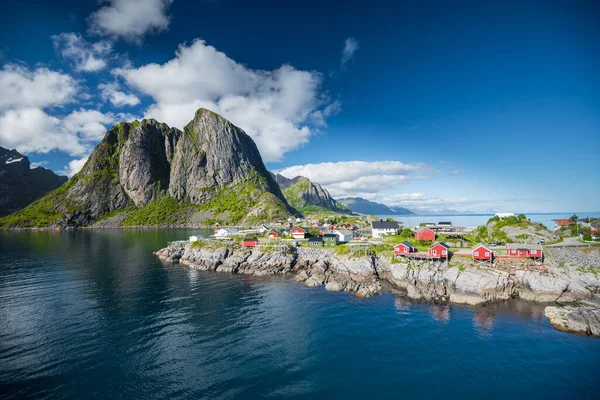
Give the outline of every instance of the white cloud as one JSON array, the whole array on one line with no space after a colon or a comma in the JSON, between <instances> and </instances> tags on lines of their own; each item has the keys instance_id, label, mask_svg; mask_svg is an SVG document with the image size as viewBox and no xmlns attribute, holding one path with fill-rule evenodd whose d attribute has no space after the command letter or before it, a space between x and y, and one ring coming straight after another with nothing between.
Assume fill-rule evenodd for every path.
<instances>
[{"instance_id":1,"label":"white cloud","mask_svg":"<svg viewBox=\"0 0 600 400\"><path fill-rule=\"evenodd\" d=\"M60 33L62 34L51 36L55 48L65 59L70 61L74 64L75 70L86 72L94 72L102 70L107 67L107 58L112 50L112 43L105 41L100 41L93 44L86 41L80 34L74 33Z\"/></svg>"},{"instance_id":2,"label":"white cloud","mask_svg":"<svg viewBox=\"0 0 600 400\"><path fill-rule=\"evenodd\" d=\"M130 93L126 93L120 90L119 84L114 83L109 83L105 84L99 84L98 87L101 93L101 97L106 101L110 101L113 105L118 106L134 106L140 103L140 99L135 95Z\"/></svg>"},{"instance_id":3,"label":"white cloud","mask_svg":"<svg viewBox=\"0 0 600 400\"><path fill-rule=\"evenodd\" d=\"M53 150L59 150L75 156L83 155L89 152L95 143L101 139L106 131L109 124L116 122L115 116L110 113L104 114L95 110L86 110L82 109L72 112L61 119L49 115L40 108L24 108L16 110L11 110L0 114L0 145L10 148L15 148L24 153L34 152L39 153L47 153Z\"/></svg>"},{"instance_id":4,"label":"white cloud","mask_svg":"<svg viewBox=\"0 0 600 400\"><path fill-rule=\"evenodd\" d=\"M22 107L37 107L60 106L73 101L78 89L78 82L68 75L64 74L44 68L39 68L35 70L31 70L24 67L11 64L4 66L0 72L0 112L7 109L14 109Z\"/></svg>"},{"instance_id":5,"label":"white cloud","mask_svg":"<svg viewBox=\"0 0 600 400\"><path fill-rule=\"evenodd\" d=\"M60 107L75 100L79 85L74 79L67 75L44 68L33 70L18 66L9 65L0 70L0 141L0 145L10 148L15 148L24 153L34 152L45 153L55 150L63 151L71 155L80 156L89 152L94 143L102 138L109 124L116 122L116 118L112 113L104 114L96 110L78 109L62 117L50 115L45 109Z\"/></svg>"},{"instance_id":6,"label":"white cloud","mask_svg":"<svg viewBox=\"0 0 600 400\"><path fill-rule=\"evenodd\" d=\"M146 115L180 128L189 122L198 108L203 107L215 111L246 131L255 141L265 161L279 161L286 152L291 151L308 142L315 129L325 126L325 118L339 110L339 103L330 103L321 90L322 77L319 73L298 70L286 64L272 71L254 70L236 62L203 41L197 40L190 45L180 45L175 58L162 65L150 64L136 68L125 68L118 72L130 86L151 96L156 102L146 111Z\"/></svg>"},{"instance_id":7,"label":"white cloud","mask_svg":"<svg viewBox=\"0 0 600 400\"><path fill-rule=\"evenodd\" d=\"M32 169L38 167L43 167L45 165L49 164L49 161L43 160L44 161L32 162L31 161L30 165Z\"/></svg>"},{"instance_id":8,"label":"white cloud","mask_svg":"<svg viewBox=\"0 0 600 400\"><path fill-rule=\"evenodd\" d=\"M344 67L347 62L353 57L355 52L358 50L359 46L358 41L354 38L350 37L346 39L344 43L344 47L342 51L341 66Z\"/></svg>"},{"instance_id":9,"label":"white cloud","mask_svg":"<svg viewBox=\"0 0 600 400\"><path fill-rule=\"evenodd\" d=\"M89 16L88 22L90 26L89 29L91 33L106 36L113 38L121 38L134 43L141 44L143 37L147 34L151 34L167 30L171 19L167 14L168 9L172 2L171 0L109 0L110 4L101 8Z\"/></svg>"},{"instance_id":10,"label":"white cloud","mask_svg":"<svg viewBox=\"0 0 600 400\"><path fill-rule=\"evenodd\" d=\"M349 197L358 196L363 197L379 193L394 188L398 185L416 179L428 179L433 169L425 164L407 164L397 161L377 161L373 162L357 161L346 161L344 162L329 162L294 166L283 169L279 173L289 178L293 178L299 175L321 184L335 197Z\"/></svg>"},{"instance_id":11,"label":"white cloud","mask_svg":"<svg viewBox=\"0 0 600 400\"><path fill-rule=\"evenodd\" d=\"M69 177L71 177L81 170L87 161L89 157L89 155L87 155L79 159L75 159L71 161L65 166L63 170L57 172L57 173L62 175L66 175Z\"/></svg>"}]
</instances>

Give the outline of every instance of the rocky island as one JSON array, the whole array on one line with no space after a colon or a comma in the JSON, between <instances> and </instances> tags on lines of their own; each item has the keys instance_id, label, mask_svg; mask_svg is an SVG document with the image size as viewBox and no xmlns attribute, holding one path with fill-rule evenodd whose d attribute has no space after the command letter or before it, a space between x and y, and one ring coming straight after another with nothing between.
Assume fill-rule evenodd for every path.
<instances>
[{"instance_id":1,"label":"rocky island","mask_svg":"<svg viewBox=\"0 0 600 400\"><path fill-rule=\"evenodd\" d=\"M580 305L581 301L593 301L600 290L600 275L594 267L584 268L577 265L557 264L550 260L542 267L505 263L498 268L470 265L464 263L419 261L414 260L400 261L385 253L365 255L334 249L297 247L292 245L258 249L247 249L236 243L218 243L214 241L200 241L186 244L174 244L155 253L161 260L171 263L178 263L196 269L239 274L264 275L293 274L295 279L310 287L322 285L328 290L355 292L358 297L368 297L380 293L387 283L405 291L408 297L421 300L472 305L480 305L517 298L543 303L555 303L548 307L546 313L552 325L560 329L598 336L600 322L597 306ZM576 252L573 256L585 258L587 262L597 264L599 252L586 253L574 248L548 250L550 257L560 257L565 252Z\"/></svg>"}]
</instances>

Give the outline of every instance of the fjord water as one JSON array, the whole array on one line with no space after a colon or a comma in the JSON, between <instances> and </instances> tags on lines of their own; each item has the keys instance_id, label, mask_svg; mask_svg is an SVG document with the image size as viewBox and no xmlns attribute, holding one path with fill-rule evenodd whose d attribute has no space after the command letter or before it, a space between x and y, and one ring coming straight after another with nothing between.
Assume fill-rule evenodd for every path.
<instances>
[{"instance_id":1,"label":"fjord water","mask_svg":"<svg viewBox=\"0 0 600 400\"><path fill-rule=\"evenodd\" d=\"M0 397L5 398L337 398L482 398L597 398L600 387L600 340L555 331L545 319L542 306L520 301L479 308L410 302L400 293L387 293L364 301L345 293L328 293L321 288L308 289L286 277L260 278L196 271L175 265L164 265L150 253L170 240L188 237L190 230L108 230L104 231L30 232L0 232Z\"/></svg>"}]
</instances>

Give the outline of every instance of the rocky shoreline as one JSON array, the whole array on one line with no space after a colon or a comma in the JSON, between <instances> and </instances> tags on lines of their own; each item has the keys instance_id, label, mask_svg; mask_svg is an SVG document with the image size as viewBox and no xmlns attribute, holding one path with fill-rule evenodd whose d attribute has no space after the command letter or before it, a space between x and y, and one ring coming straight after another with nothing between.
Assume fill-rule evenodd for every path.
<instances>
[{"instance_id":1,"label":"rocky shoreline","mask_svg":"<svg viewBox=\"0 0 600 400\"><path fill-rule=\"evenodd\" d=\"M392 260L390 256L375 255L356 257L338 254L333 249L293 247L282 250L263 251L246 249L236 244L195 243L167 247L154 253L164 262L179 263L194 269L261 276L272 275L294 274L294 279L309 287L324 286L326 290L355 292L357 297L370 297L381 292L384 281L404 290L409 298L438 302L446 302L470 305L481 305L517 298L543 303L555 303L559 305L568 305L570 312L560 312L561 318L565 320L581 318L580 313L572 312L579 307L576 302L592 298L600 292L600 276L593 270L587 270L569 265L555 265L551 262L542 269L512 268L507 270L475 266L455 265L441 262ZM586 318L593 327L585 330L568 328L579 324L562 323L560 329L596 336L600 333L600 318ZM593 311L584 315L599 316L600 312ZM553 316L558 312L549 311Z\"/></svg>"}]
</instances>

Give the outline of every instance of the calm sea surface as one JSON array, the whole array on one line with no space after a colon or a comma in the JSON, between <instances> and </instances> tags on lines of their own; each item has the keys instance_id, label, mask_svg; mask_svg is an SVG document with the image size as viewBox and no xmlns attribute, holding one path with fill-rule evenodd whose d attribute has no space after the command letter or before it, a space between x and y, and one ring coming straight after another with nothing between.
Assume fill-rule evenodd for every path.
<instances>
[{"instance_id":1,"label":"calm sea surface","mask_svg":"<svg viewBox=\"0 0 600 400\"><path fill-rule=\"evenodd\" d=\"M490 218L495 214L468 214L462 215L412 215L408 216L388 215L378 215L383 219L390 217L402 222L406 226L418 226L421 222L432 223L437 223L441 221L448 221L457 226L475 227L481 225L485 225ZM532 221L544 224L547 228L551 230L555 229L555 219L561 219L568 218L575 214L582 218L591 217L600 218L600 212L589 212L579 213L568 212L564 213L526 213L525 215Z\"/></svg>"},{"instance_id":2,"label":"calm sea surface","mask_svg":"<svg viewBox=\"0 0 600 400\"><path fill-rule=\"evenodd\" d=\"M355 299L351 294L305 288L288 278L257 278L188 270L181 266L165 266L150 254L169 240L185 238L191 231L176 230L0 233L0 398L347 398L533 398L546 399L597 398L600 391L600 340L558 332L548 325L541 306L523 302L476 308L411 302L398 293L389 293L366 300Z\"/></svg>"}]
</instances>

